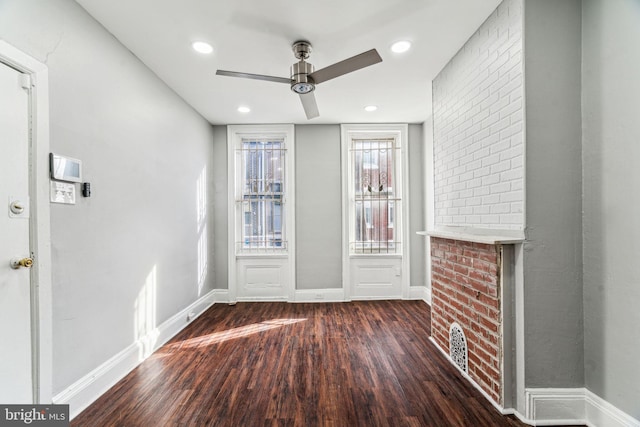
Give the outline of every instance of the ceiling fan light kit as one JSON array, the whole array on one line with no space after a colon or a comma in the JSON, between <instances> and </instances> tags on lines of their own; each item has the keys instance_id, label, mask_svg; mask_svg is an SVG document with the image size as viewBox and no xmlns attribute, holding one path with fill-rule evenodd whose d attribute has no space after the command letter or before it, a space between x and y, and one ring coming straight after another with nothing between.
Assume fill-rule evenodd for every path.
<instances>
[{"instance_id":1,"label":"ceiling fan light kit","mask_svg":"<svg viewBox=\"0 0 640 427\"><path fill-rule=\"evenodd\" d=\"M313 92L317 84L383 61L376 50L372 49L319 70L315 71L313 65L305 61L309 58L312 48L311 44L307 41L297 41L292 46L293 53L299 61L291 66L289 79L280 77L221 70L217 70L217 75L261 80L289 84L292 91L299 94L307 119L318 117L319 113Z\"/></svg>"}]
</instances>

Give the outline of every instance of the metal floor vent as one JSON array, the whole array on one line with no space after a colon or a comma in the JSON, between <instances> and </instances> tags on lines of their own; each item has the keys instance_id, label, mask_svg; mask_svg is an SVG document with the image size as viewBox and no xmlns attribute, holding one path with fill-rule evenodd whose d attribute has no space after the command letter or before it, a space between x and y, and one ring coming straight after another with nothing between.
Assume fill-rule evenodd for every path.
<instances>
[{"instance_id":1,"label":"metal floor vent","mask_svg":"<svg viewBox=\"0 0 640 427\"><path fill-rule=\"evenodd\" d=\"M449 350L452 361L462 370L466 373L468 373L468 354L467 341L464 333L460 325L455 322L450 326L449 339L450 346Z\"/></svg>"}]
</instances>

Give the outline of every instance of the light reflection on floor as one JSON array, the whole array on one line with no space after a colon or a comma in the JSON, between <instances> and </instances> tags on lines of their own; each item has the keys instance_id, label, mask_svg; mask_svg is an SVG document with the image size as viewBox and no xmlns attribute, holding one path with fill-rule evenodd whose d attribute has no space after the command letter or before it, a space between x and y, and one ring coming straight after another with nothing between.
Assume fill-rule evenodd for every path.
<instances>
[{"instance_id":1,"label":"light reflection on floor","mask_svg":"<svg viewBox=\"0 0 640 427\"><path fill-rule=\"evenodd\" d=\"M169 352L172 350L185 349L208 346L221 343L229 340L246 337L250 335L301 322L306 321L306 318L300 318L298 319L275 319L240 327L192 338L166 345L163 349ZM164 356L160 353L159 357Z\"/></svg>"}]
</instances>

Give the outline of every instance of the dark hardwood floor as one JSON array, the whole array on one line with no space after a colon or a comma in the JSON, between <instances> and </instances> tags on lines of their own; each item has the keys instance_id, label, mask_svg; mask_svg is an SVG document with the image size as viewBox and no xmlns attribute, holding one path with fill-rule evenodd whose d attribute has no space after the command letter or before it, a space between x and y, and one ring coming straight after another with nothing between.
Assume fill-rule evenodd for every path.
<instances>
[{"instance_id":1,"label":"dark hardwood floor","mask_svg":"<svg viewBox=\"0 0 640 427\"><path fill-rule=\"evenodd\" d=\"M72 421L71 426L399 426L525 426L515 418L501 416L480 393L471 386L429 341L429 306L421 301L372 301L368 302L303 304L271 303L239 303L235 306L216 304L133 371Z\"/></svg>"}]
</instances>

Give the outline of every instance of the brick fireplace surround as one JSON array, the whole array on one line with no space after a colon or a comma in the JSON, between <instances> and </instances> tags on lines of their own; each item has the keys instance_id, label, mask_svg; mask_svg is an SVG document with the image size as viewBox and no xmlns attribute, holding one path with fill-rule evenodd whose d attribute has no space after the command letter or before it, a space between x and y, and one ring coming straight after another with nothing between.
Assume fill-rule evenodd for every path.
<instances>
[{"instance_id":1,"label":"brick fireplace surround","mask_svg":"<svg viewBox=\"0 0 640 427\"><path fill-rule=\"evenodd\" d=\"M466 374L498 408L512 407L514 394L515 356L514 339L515 313L516 245L522 243L524 239L519 233L496 235L479 230L474 232L439 230L417 233L430 237L431 283L431 340L460 368L464 371L464 351L460 350L460 332L452 328L453 324L462 330L466 344ZM454 337L454 351L450 352L450 336Z\"/></svg>"},{"instance_id":2,"label":"brick fireplace surround","mask_svg":"<svg viewBox=\"0 0 640 427\"><path fill-rule=\"evenodd\" d=\"M497 403L502 405L502 318L500 298L500 285L501 245L480 243L431 237L432 301L432 338L448 355L449 351L449 333L451 324L456 321L463 330L466 337L468 352L468 375Z\"/></svg>"}]
</instances>

